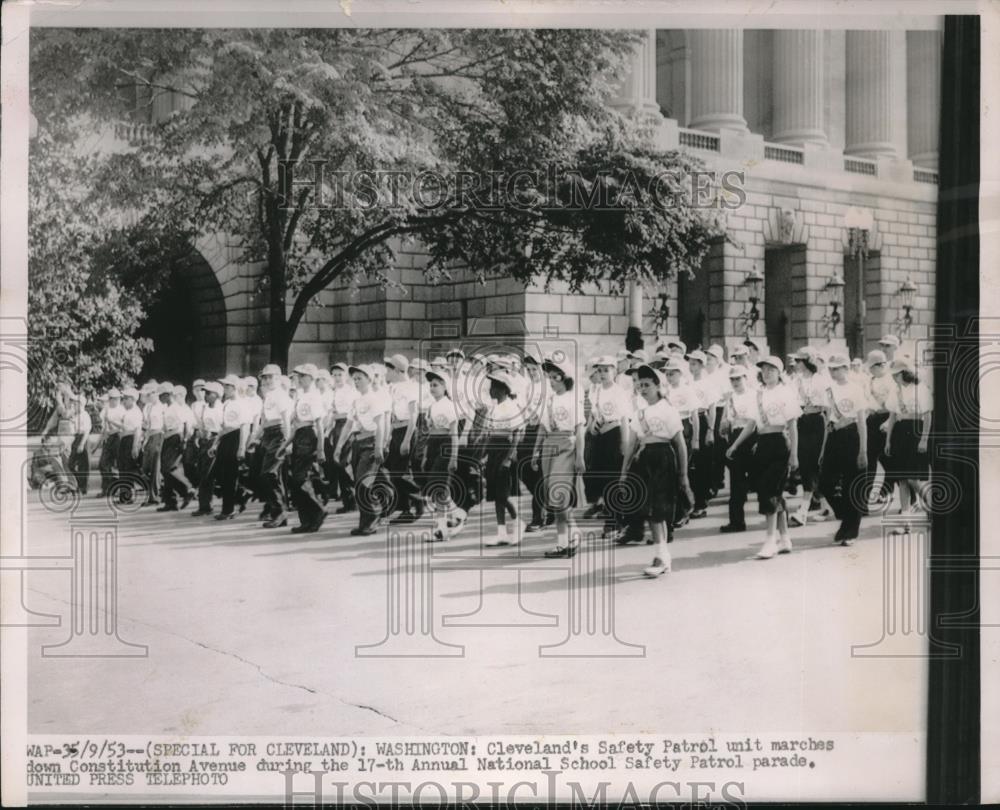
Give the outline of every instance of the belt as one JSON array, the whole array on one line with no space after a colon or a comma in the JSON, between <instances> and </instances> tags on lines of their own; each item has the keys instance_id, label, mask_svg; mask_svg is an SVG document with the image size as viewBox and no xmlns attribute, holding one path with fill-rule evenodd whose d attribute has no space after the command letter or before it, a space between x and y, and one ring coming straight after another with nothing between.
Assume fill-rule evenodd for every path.
<instances>
[{"instance_id":1,"label":"belt","mask_svg":"<svg viewBox=\"0 0 1000 810\"><path fill-rule=\"evenodd\" d=\"M358 431L353 434L354 439L357 440L361 439L374 438L376 432L372 431Z\"/></svg>"},{"instance_id":2,"label":"belt","mask_svg":"<svg viewBox=\"0 0 1000 810\"><path fill-rule=\"evenodd\" d=\"M223 428L219 433L220 437L221 436L229 435L231 433L239 431L241 429L241 425L236 427L228 428Z\"/></svg>"},{"instance_id":3,"label":"belt","mask_svg":"<svg viewBox=\"0 0 1000 810\"><path fill-rule=\"evenodd\" d=\"M640 447L657 444L671 444L670 440L658 438L652 439L640 439Z\"/></svg>"},{"instance_id":4,"label":"belt","mask_svg":"<svg viewBox=\"0 0 1000 810\"><path fill-rule=\"evenodd\" d=\"M272 419L261 422L261 429L267 429L273 427L280 427L283 420L279 419Z\"/></svg>"},{"instance_id":5,"label":"belt","mask_svg":"<svg viewBox=\"0 0 1000 810\"><path fill-rule=\"evenodd\" d=\"M173 430L168 432L164 432L164 439L169 438L173 436L182 434L182 430Z\"/></svg>"},{"instance_id":6,"label":"belt","mask_svg":"<svg viewBox=\"0 0 1000 810\"><path fill-rule=\"evenodd\" d=\"M620 421L616 420L616 421L607 422L597 426L599 432L602 434L606 433L613 429L620 427Z\"/></svg>"},{"instance_id":7,"label":"belt","mask_svg":"<svg viewBox=\"0 0 1000 810\"><path fill-rule=\"evenodd\" d=\"M760 435L769 435L782 433L784 430L784 426L774 426L769 425L757 428Z\"/></svg>"},{"instance_id":8,"label":"belt","mask_svg":"<svg viewBox=\"0 0 1000 810\"><path fill-rule=\"evenodd\" d=\"M834 431L844 429L856 424L856 420L852 418L846 417L841 420L837 422L831 423Z\"/></svg>"},{"instance_id":9,"label":"belt","mask_svg":"<svg viewBox=\"0 0 1000 810\"><path fill-rule=\"evenodd\" d=\"M395 419L395 417L392 421L391 426L393 430L402 427L408 427L409 423L409 419Z\"/></svg>"},{"instance_id":10,"label":"belt","mask_svg":"<svg viewBox=\"0 0 1000 810\"><path fill-rule=\"evenodd\" d=\"M335 422L339 422L346 421L347 417L347 415L334 415L333 417L333 421Z\"/></svg>"},{"instance_id":11,"label":"belt","mask_svg":"<svg viewBox=\"0 0 1000 810\"><path fill-rule=\"evenodd\" d=\"M807 406L802 409L803 415L808 415L820 413L824 410L821 406Z\"/></svg>"}]
</instances>

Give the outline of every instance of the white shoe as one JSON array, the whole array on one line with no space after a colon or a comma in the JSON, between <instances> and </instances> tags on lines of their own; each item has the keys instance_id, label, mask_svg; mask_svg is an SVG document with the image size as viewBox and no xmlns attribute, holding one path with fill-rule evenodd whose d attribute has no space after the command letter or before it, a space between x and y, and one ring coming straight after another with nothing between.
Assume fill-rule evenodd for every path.
<instances>
[{"instance_id":1,"label":"white shoe","mask_svg":"<svg viewBox=\"0 0 1000 810\"><path fill-rule=\"evenodd\" d=\"M671 560L668 558L655 557L651 565L643 569L644 575L650 578L656 578L663 574L671 572Z\"/></svg>"},{"instance_id":2,"label":"white shoe","mask_svg":"<svg viewBox=\"0 0 1000 810\"><path fill-rule=\"evenodd\" d=\"M792 545L789 534L779 535L777 546L777 554L786 554L792 552Z\"/></svg>"},{"instance_id":3,"label":"white shoe","mask_svg":"<svg viewBox=\"0 0 1000 810\"><path fill-rule=\"evenodd\" d=\"M512 546L519 545L523 533L524 525L521 520L516 520L508 526L507 545Z\"/></svg>"},{"instance_id":4,"label":"white shoe","mask_svg":"<svg viewBox=\"0 0 1000 810\"><path fill-rule=\"evenodd\" d=\"M762 560L771 559L778 551L778 544L774 537L767 539L755 556L754 559L758 559Z\"/></svg>"},{"instance_id":5,"label":"white shoe","mask_svg":"<svg viewBox=\"0 0 1000 810\"><path fill-rule=\"evenodd\" d=\"M505 526L498 526L495 540L491 541L487 541L484 545L487 547L494 547L505 546L509 544L508 539L507 531Z\"/></svg>"}]
</instances>

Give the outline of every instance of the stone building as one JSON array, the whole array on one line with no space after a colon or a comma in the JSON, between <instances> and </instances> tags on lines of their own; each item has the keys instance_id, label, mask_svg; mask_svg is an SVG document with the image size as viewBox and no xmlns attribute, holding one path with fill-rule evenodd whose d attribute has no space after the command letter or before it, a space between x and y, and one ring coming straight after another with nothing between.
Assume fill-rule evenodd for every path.
<instances>
[{"instance_id":1,"label":"stone building","mask_svg":"<svg viewBox=\"0 0 1000 810\"><path fill-rule=\"evenodd\" d=\"M940 30L647 30L614 105L624 114L643 117L653 139L664 147L692 150L712 172L744 171L745 203L726 214L727 227L737 244L715 244L694 279L680 278L653 290L633 285L627 296L613 296L597 288L577 296L556 285L547 291L499 277L482 284L459 272L451 283L427 285L421 271L425 258L419 245L399 245L394 273L405 291L362 281L324 291L297 331L291 362L367 361L395 352L435 351L446 343L529 345L555 338L578 342L581 357L622 347L628 325L641 325L648 346L659 335L679 335L690 346L720 342L728 347L752 334L782 355L807 342L846 344L855 357L872 348L883 333L898 332L911 341L928 335L934 312L935 225L941 46ZM183 329L149 327L160 349L183 356L197 374L215 374L226 368L253 373L267 360L266 301L258 292L259 267L238 265L221 235L198 245L201 258L179 274L170 308L186 307L189 314ZM859 260L856 244L863 234L868 253ZM911 324L903 323L904 304L910 306ZM833 325L834 300L840 323Z\"/></svg>"}]
</instances>

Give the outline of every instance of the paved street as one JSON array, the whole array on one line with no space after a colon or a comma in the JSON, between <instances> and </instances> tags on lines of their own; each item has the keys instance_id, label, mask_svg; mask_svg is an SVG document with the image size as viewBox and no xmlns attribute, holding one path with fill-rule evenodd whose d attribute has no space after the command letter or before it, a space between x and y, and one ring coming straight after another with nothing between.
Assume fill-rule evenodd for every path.
<instances>
[{"instance_id":1,"label":"paved street","mask_svg":"<svg viewBox=\"0 0 1000 810\"><path fill-rule=\"evenodd\" d=\"M387 556L387 537L350 537L357 516L330 517L321 533L301 536L258 528L253 510L228 523L144 508L118 517L118 634L124 641L148 646L148 658L42 658L41 649L70 637L70 575L66 570L29 572L24 603L32 610L61 616L62 627L32 629L29 635L29 731L195 734L373 734L712 731L914 731L924 726L925 662L918 658L852 658L850 646L879 640L883 613L883 540L879 518L866 519L861 540L849 549L830 545L834 523L793 530L794 553L763 562L747 559L763 539L762 528L737 535L718 535L726 507L720 495L705 518L680 531L672 546L673 572L655 581L641 577L653 549L645 545L603 550L596 540L571 561L540 559L555 535L532 535L520 549L481 549L479 538L495 534L492 518L478 509L461 535L444 544L405 543ZM69 556L71 528L110 513L104 501L88 497L73 513L54 514L29 493L25 554ZM355 648L387 637L387 610L395 594L418 605L432 593L429 614L437 644L421 628L416 610L389 644L367 652L399 652L405 644L440 657L358 657ZM559 651L580 652L582 646L551 647L540 657L539 645L557 645L569 636L568 618L613 601L613 610L598 610L596 632L575 638L576 645L589 641L589 657L559 657ZM923 638L913 633L899 650L920 653ZM622 644L601 630L602 615ZM749 513L753 527L763 525L754 508Z\"/></svg>"}]
</instances>

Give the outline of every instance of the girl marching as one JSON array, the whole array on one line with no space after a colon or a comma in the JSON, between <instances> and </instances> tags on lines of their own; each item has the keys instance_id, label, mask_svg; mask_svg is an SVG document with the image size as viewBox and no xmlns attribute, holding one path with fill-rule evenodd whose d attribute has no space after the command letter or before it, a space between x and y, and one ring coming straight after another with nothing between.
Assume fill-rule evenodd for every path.
<instances>
[{"instance_id":1,"label":"girl marching","mask_svg":"<svg viewBox=\"0 0 1000 810\"><path fill-rule=\"evenodd\" d=\"M430 540L436 542L444 541L448 532L447 520L449 512L456 508L452 497L453 479L458 467L458 412L448 393L449 373L443 369L433 369L425 373L431 400L427 413L427 438L422 467L423 471L421 478L424 501L434 523L434 527Z\"/></svg>"},{"instance_id":2,"label":"girl marching","mask_svg":"<svg viewBox=\"0 0 1000 810\"><path fill-rule=\"evenodd\" d=\"M517 446L523 431L523 416L515 395L516 384L506 371L498 370L489 374L489 396L496 402L489 414L487 425L485 478L486 476L486 499L494 503L497 526L497 535L495 541L487 542L486 546L510 546L519 544L523 526L518 517L515 500L519 488L516 464ZM512 520L512 532L508 531L506 518L509 513Z\"/></svg>"},{"instance_id":3,"label":"girl marching","mask_svg":"<svg viewBox=\"0 0 1000 810\"><path fill-rule=\"evenodd\" d=\"M788 553L793 549L788 532L787 509L784 498L784 491L789 473L797 468L798 438L797 421L801 413L797 395L791 387L781 384L780 379L783 364L779 357L769 356L758 362L762 375L762 383L757 393L758 411L756 422L747 424L739 437L727 451L727 458L731 460L756 431L757 441L753 456L753 462L757 475L756 489L758 494L759 510L766 518L766 538L755 559L770 559L776 554Z\"/></svg>"},{"instance_id":4,"label":"girl marching","mask_svg":"<svg viewBox=\"0 0 1000 810\"><path fill-rule=\"evenodd\" d=\"M798 468L802 491L802 496L798 511L788 517L792 526L802 526L806 524L813 500L819 498L819 462L826 434L824 416L829 404L829 377L819 373L819 358L813 348L805 347L794 355L797 367L794 379L794 387L798 393L802 415L798 418Z\"/></svg>"},{"instance_id":5,"label":"girl marching","mask_svg":"<svg viewBox=\"0 0 1000 810\"><path fill-rule=\"evenodd\" d=\"M543 369L548 376L550 391L541 420L538 440L533 457L533 465L542 472L548 507L555 515L557 546L544 554L549 558L574 557L580 545L580 537L572 518L572 510L576 502L576 479L584 470L585 420L582 393L574 388L575 373L568 362L549 358L544 361Z\"/></svg>"},{"instance_id":6,"label":"girl marching","mask_svg":"<svg viewBox=\"0 0 1000 810\"><path fill-rule=\"evenodd\" d=\"M628 477L633 477L640 490L641 496L635 514L649 521L654 542L657 547L653 561L643 572L651 579L671 570L671 560L667 544L670 542L678 491L683 489L690 503L694 498L688 479L687 449L679 413L662 397L661 388L666 384L657 371L647 365L641 365L635 373L640 394L647 403L645 407L635 412L631 419L631 434L621 473L623 485Z\"/></svg>"},{"instance_id":7,"label":"girl marching","mask_svg":"<svg viewBox=\"0 0 1000 810\"><path fill-rule=\"evenodd\" d=\"M885 456L889 463L890 479L899 485L901 509L900 515L913 515L917 506L927 504L926 493L929 474L929 440L931 427L933 403L929 389L920 381L914 367L907 358L893 360L891 372L898 388L890 406L889 435L885 450Z\"/></svg>"}]
</instances>

